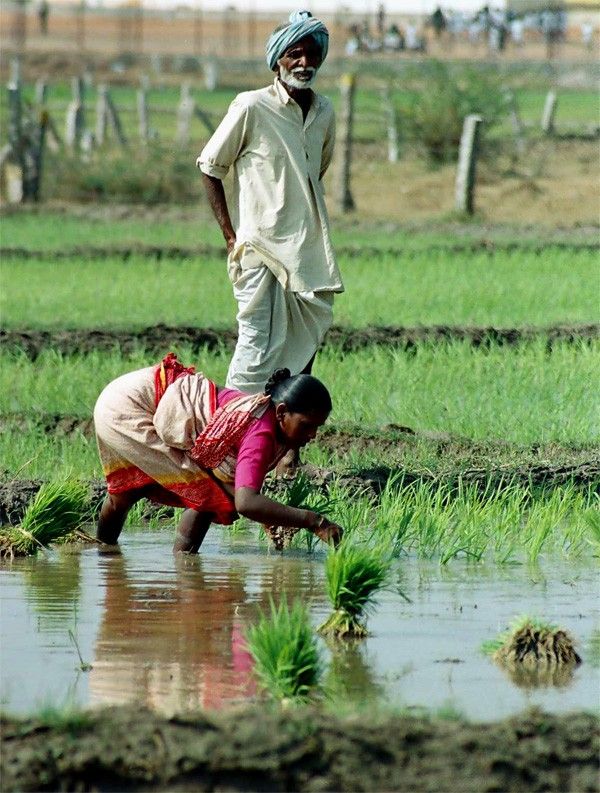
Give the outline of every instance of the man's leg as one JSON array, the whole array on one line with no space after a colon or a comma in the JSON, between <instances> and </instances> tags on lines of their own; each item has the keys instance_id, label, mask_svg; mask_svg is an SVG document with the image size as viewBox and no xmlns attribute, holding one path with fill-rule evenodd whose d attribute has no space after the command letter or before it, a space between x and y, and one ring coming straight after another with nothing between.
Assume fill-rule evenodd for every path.
<instances>
[{"instance_id":1,"label":"man's leg","mask_svg":"<svg viewBox=\"0 0 600 793\"><path fill-rule=\"evenodd\" d=\"M209 513L202 513L192 509L188 509L184 511L178 527L177 536L173 548L173 553L183 552L193 554L198 552L199 548L202 543L212 521L213 515Z\"/></svg>"}]
</instances>

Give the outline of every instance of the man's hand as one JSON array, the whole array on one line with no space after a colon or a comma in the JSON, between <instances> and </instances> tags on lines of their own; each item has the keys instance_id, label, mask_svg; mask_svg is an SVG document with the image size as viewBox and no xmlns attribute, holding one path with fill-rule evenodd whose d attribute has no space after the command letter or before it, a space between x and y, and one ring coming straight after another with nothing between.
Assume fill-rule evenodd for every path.
<instances>
[{"instance_id":1,"label":"man's hand","mask_svg":"<svg viewBox=\"0 0 600 793\"><path fill-rule=\"evenodd\" d=\"M236 244L236 238L234 237L232 238L227 238L226 240L226 244L227 256L231 253L234 248Z\"/></svg>"}]
</instances>

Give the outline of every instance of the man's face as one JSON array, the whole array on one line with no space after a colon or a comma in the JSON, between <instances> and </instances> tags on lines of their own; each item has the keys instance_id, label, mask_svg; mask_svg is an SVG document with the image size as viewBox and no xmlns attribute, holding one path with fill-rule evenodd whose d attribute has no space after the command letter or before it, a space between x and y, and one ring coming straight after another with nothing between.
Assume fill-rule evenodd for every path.
<instances>
[{"instance_id":1,"label":"man's face","mask_svg":"<svg viewBox=\"0 0 600 793\"><path fill-rule=\"evenodd\" d=\"M317 72L322 63L321 49L312 36L306 36L293 44L283 54L278 61L280 79L288 86L298 89L307 89L311 87L315 80Z\"/></svg>"}]
</instances>

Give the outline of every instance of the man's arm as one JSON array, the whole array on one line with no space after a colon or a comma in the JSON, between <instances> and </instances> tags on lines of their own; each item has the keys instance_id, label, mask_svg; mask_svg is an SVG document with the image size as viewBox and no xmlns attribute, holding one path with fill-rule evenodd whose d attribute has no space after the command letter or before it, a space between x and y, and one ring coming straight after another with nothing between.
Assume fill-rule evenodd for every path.
<instances>
[{"instance_id":1,"label":"man's arm","mask_svg":"<svg viewBox=\"0 0 600 793\"><path fill-rule=\"evenodd\" d=\"M222 180L204 173L203 172L202 177L208 200L215 217L220 227L227 246L227 253L229 254L235 245L236 237L232 224L226 200Z\"/></svg>"},{"instance_id":2,"label":"man's arm","mask_svg":"<svg viewBox=\"0 0 600 793\"><path fill-rule=\"evenodd\" d=\"M333 156L335 141L335 117L332 112L326 133L323 146L319 179L322 180L331 163Z\"/></svg>"}]
</instances>

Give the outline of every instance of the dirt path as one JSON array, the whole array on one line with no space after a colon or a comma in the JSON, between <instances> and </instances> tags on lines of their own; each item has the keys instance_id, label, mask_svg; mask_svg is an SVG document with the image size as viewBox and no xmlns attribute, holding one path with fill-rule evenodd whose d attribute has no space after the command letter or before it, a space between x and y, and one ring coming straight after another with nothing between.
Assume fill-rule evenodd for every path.
<instances>
[{"instance_id":1,"label":"dirt path","mask_svg":"<svg viewBox=\"0 0 600 793\"><path fill-rule=\"evenodd\" d=\"M42 350L50 348L66 355L116 349L124 353L141 348L160 355L179 345L191 346L194 351L204 348L211 350L222 347L233 349L238 334L232 329L201 328L158 324L138 331L101 329L48 330L0 330L0 344L5 348L22 350L34 361ZM546 340L549 351L556 342L594 341L600 338L600 324L569 324L538 327L504 328L436 325L419 327L386 326L355 329L334 325L326 335L325 343L338 346L344 353L373 346L387 346L407 350L414 349L422 344L437 344L458 341L469 343L475 347L495 345L516 345L539 339Z\"/></svg>"},{"instance_id":2,"label":"dirt path","mask_svg":"<svg viewBox=\"0 0 600 793\"><path fill-rule=\"evenodd\" d=\"M599 721L587 713L559 717L535 712L489 725L404 716L356 717L341 718L312 709L289 709L285 712L255 706L238 711L213 715L202 713L165 719L145 709L113 708L68 719L51 727L38 720L2 720L2 791L45 791L68 790L126 791L157 790L186 791L411 791L459 791L467 793L526 791L598 791Z\"/></svg>"}]
</instances>

